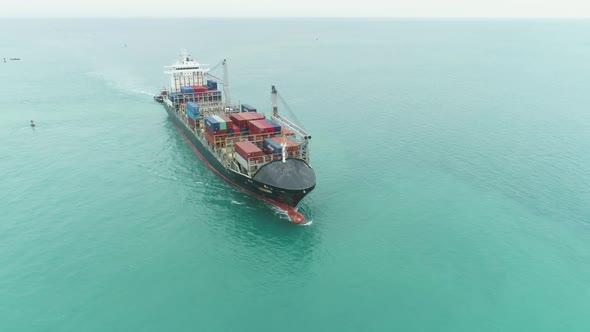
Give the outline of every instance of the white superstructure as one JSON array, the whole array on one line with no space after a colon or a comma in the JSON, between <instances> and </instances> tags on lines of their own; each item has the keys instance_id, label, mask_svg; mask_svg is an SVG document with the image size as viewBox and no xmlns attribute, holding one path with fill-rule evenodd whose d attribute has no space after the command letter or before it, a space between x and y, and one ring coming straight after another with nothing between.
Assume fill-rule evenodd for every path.
<instances>
[{"instance_id":1,"label":"white superstructure","mask_svg":"<svg viewBox=\"0 0 590 332\"><path fill-rule=\"evenodd\" d=\"M181 60L170 66L164 66L164 73L170 75L170 92L180 92L181 86L201 86L205 84L205 75L210 69L209 64L201 64L193 59L191 57L185 49L182 49L180 54Z\"/></svg>"}]
</instances>

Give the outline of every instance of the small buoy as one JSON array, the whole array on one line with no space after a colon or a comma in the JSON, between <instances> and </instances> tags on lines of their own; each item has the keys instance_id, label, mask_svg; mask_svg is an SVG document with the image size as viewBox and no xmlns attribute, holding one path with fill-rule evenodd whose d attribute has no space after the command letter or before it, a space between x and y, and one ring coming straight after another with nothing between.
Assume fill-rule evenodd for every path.
<instances>
[{"instance_id":1,"label":"small buoy","mask_svg":"<svg viewBox=\"0 0 590 332\"><path fill-rule=\"evenodd\" d=\"M35 124L33 120L32 121L31 119L30 124L31 127L35 127Z\"/></svg>"}]
</instances>

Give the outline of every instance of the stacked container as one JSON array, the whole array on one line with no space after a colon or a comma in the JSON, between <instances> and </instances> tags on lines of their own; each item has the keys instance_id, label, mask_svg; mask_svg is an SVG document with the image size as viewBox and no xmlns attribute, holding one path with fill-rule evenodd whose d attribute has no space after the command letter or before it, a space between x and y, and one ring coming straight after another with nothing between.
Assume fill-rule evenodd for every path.
<instances>
[{"instance_id":1,"label":"stacked container","mask_svg":"<svg viewBox=\"0 0 590 332\"><path fill-rule=\"evenodd\" d=\"M216 115L215 118L216 116L219 120L222 128L224 125L226 129L226 133L230 134L233 133L233 124L232 120L228 117L224 115Z\"/></svg>"},{"instance_id":2,"label":"stacked container","mask_svg":"<svg viewBox=\"0 0 590 332\"><path fill-rule=\"evenodd\" d=\"M241 111L244 112L255 112L257 111L256 108L253 107L247 104L242 104L241 107Z\"/></svg>"},{"instance_id":3,"label":"stacked container","mask_svg":"<svg viewBox=\"0 0 590 332\"><path fill-rule=\"evenodd\" d=\"M180 88L182 94L193 94L206 92L210 89L207 88L207 86L184 86Z\"/></svg>"},{"instance_id":4,"label":"stacked container","mask_svg":"<svg viewBox=\"0 0 590 332\"><path fill-rule=\"evenodd\" d=\"M186 105L186 110L188 121L193 127L198 125L199 116L200 112L199 107L196 103L192 102L187 102Z\"/></svg>"},{"instance_id":5,"label":"stacked container","mask_svg":"<svg viewBox=\"0 0 590 332\"><path fill-rule=\"evenodd\" d=\"M270 134L274 133L274 128L270 125L263 119L261 120L255 120L249 121L249 133L253 135L260 134Z\"/></svg>"},{"instance_id":6,"label":"stacked container","mask_svg":"<svg viewBox=\"0 0 590 332\"><path fill-rule=\"evenodd\" d=\"M194 88L193 90L192 86L183 86L180 88L181 92L181 93L186 94L194 94Z\"/></svg>"},{"instance_id":7,"label":"stacked container","mask_svg":"<svg viewBox=\"0 0 590 332\"><path fill-rule=\"evenodd\" d=\"M194 120L200 119L199 118L200 111L199 109L199 105L193 102L187 102L186 104L186 108L188 117Z\"/></svg>"},{"instance_id":8,"label":"stacked container","mask_svg":"<svg viewBox=\"0 0 590 332\"><path fill-rule=\"evenodd\" d=\"M182 93L172 93L168 94L168 99L173 102L179 101L183 99L183 97Z\"/></svg>"},{"instance_id":9,"label":"stacked container","mask_svg":"<svg viewBox=\"0 0 590 332\"><path fill-rule=\"evenodd\" d=\"M194 93L200 93L207 92L208 90L207 86L192 86L192 87L194 91Z\"/></svg>"},{"instance_id":10,"label":"stacked container","mask_svg":"<svg viewBox=\"0 0 590 332\"><path fill-rule=\"evenodd\" d=\"M248 120L243 117L241 113L232 113L230 116L230 118L235 126L239 127L240 128L248 128Z\"/></svg>"},{"instance_id":11,"label":"stacked container","mask_svg":"<svg viewBox=\"0 0 590 332\"><path fill-rule=\"evenodd\" d=\"M234 155L237 161L244 167L248 168L248 161L260 161L263 154L262 150L252 143L248 141L235 142L235 153Z\"/></svg>"},{"instance_id":12,"label":"stacked container","mask_svg":"<svg viewBox=\"0 0 590 332\"><path fill-rule=\"evenodd\" d=\"M281 143L277 142L271 138L265 138L263 142L263 150L265 154L280 155L282 154L282 150Z\"/></svg>"},{"instance_id":13,"label":"stacked container","mask_svg":"<svg viewBox=\"0 0 590 332\"><path fill-rule=\"evenodd\" d=\"M299 150L299 144L287 138L279 137L274 137L272 138L268 138L263 141L263 149L264 153L268 154L277 155L282 155L282 148L283 138L286 145L286 151L290 156L294 156L298 154Z\"/></svg>"},{"instance_id":14,"label":"stacked container","mask_svg":"<svg viewBox=\"0 0 590 332\"><path fill-rule=\"evenodd\" d=\"M289 154L293 155L298 153L299 151L299 144L296 142L284 136L284 140L286 144L286 149ZM274 138L270 138L281 145L283 142L283 137L273 137Z\"/></svg>"},{"instance_id":15,"label":"stacked container","mask_svg":"<svg viewBox=\"0 0 590 332\"><path fill-rule=\"evenodd\" d=\"M212 115L214 116L209 116L205 117L205 128L206 132L214 136L219 135L227 134L228 127L233 130L233 125L231 121L228 117L224 116Z\"/></svg>"},{"instance_id":16,"label":"stacked container","mask_svg":"<svg viewBox=\"0 0 590 332\"><path fill-rule=\"evenodd\" d=\"M295 134L291 131L291 130L286 127L281 127L281 133L282 135L286 135L291 136Z\"/></svg>"},{"instance_id":17,"label":"stacked container","mask_svg":"<svg viewBox=\"0 0 590 332\"><path fill-rule=\"evenodd\" d=\"M206 139L211 145L215 145L215 139L213 135L208 132L205 132L205 137Z\"/></svg>"},{"instance_id":18,"label":"stacked container","mask_svg":"<svg viewBox=\"0 0 590 332\"><path fill-rule=\"evenodd\" d=\"M258 120L265 119L265 115L261 113L251 112L247 112L249 113L243 113L242 116L247 119L250 120Z\"/></svg>"},{"instance_id":19,"label":"stacked container","mask_svg":"<svg viewBox=\"0 0 590 332\"><path fill-rule=\"evenodd\" d=\"M281 126L271 121L272 120L265 119L264 121L272 127L273 127L273 132L276 133L280 133L281 131Z\"/></svg>"},{"instance_id":20,"label":"stacked container","mask_svg":"<svg viewBox=\"0 0 590 332\"><path fill-rule=\"evenodd\" d=\"M244 132L239 127L234 124L232 124L233 128L233 135L236 136L240 135Z\"/></svg>"}]
</instances>

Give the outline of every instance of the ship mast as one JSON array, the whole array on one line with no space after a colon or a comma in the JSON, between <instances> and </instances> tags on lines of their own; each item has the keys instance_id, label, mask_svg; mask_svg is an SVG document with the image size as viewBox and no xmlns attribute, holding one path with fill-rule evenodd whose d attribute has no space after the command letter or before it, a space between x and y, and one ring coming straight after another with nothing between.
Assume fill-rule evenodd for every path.
<instances>
[{"instance_id":1,"label":"ship mast","mask_svg":"<svg viewBox=\"0 0 590 332\"><path fill-rule=\"evenodd\" d=\"M275 117L279 116L278 115L278 101L277 92L274 85L272 87L271 97L272 113L272 114Z\"/></svg>"},{"instance_id":2,"label":"ship mast","mask_svg":"<svg viewBox=\"0 0 590 332\"><path fill-rule=\"evenodd\" d=\"M229 80L228 67L226 59L224 59L223 62L223 89L226 100L226 105L231 105L230 91L229 88Z\"/></svg>"}]
</instances>

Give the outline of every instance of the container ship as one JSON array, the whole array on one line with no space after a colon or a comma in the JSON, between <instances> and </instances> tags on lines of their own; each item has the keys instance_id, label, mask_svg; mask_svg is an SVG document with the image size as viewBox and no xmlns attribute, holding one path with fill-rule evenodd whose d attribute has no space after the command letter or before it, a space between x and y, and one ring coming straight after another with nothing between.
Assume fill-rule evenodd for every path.
<instances>
[{"instance_id":1,"label":"container ship","mask_svg":"<svg viewBox=\"0 0 590 332\"><path fill-rule=\"evenodd\" d=\"M305 223L305 217L295 209L300 201L315 188L316 182L315 172L310 163L310 135L297 120L287 118L279 114L278 103L280 96L273 85L271 91L271 108L269 116L258 111L256 107L246 104L231 105L228 69L226 60L212 68L206 64L202 64L192 59L186 50L181 50L180 59L174 65L164 67L164 73L170 75L170 87L165 89L153 99L163 104L172 122L203 162L220 177L233 185L286 211L291 221L297 224ZM223 78L213 74L220 65L223 69Z\"/></svg>"}]
</instances>

